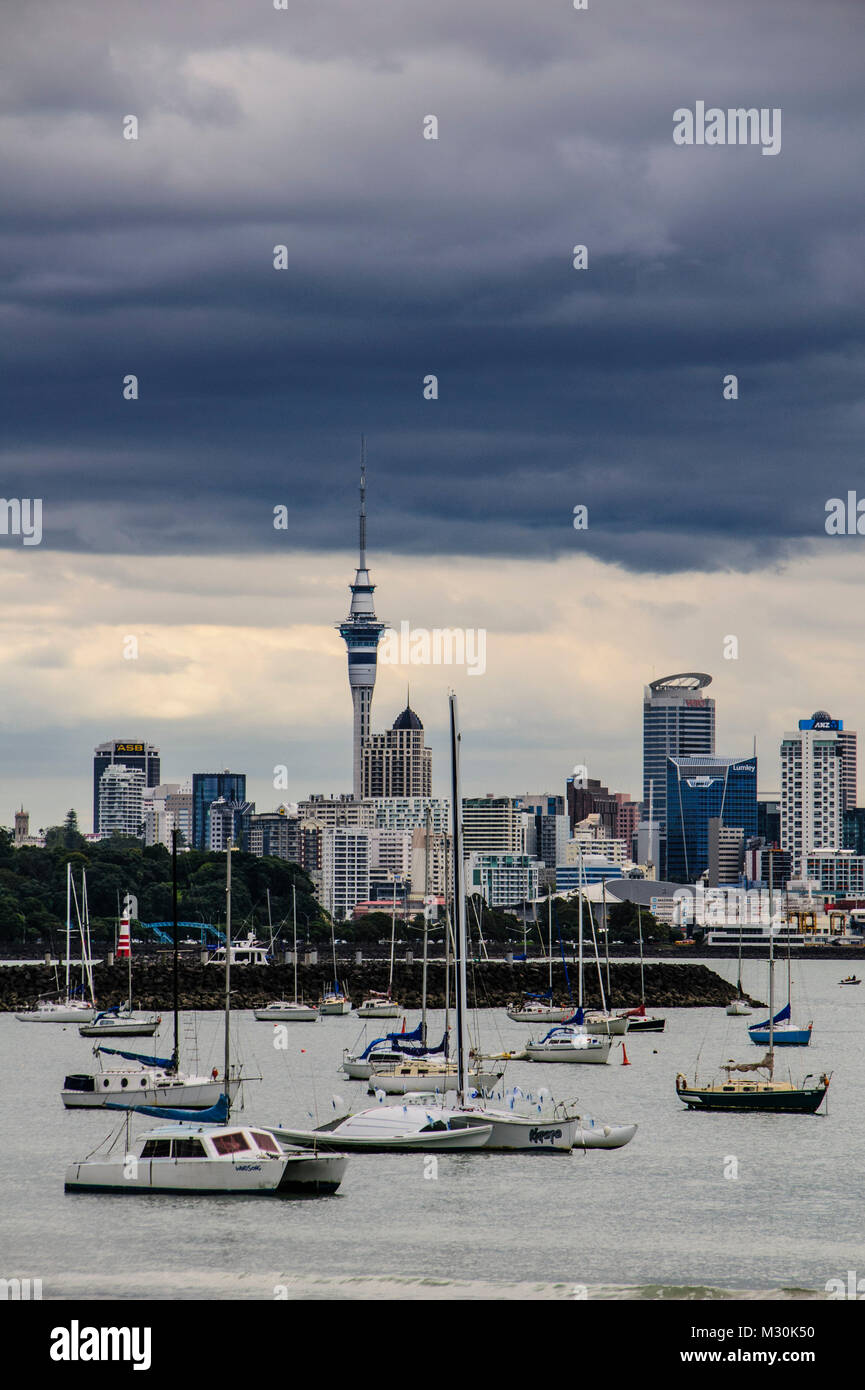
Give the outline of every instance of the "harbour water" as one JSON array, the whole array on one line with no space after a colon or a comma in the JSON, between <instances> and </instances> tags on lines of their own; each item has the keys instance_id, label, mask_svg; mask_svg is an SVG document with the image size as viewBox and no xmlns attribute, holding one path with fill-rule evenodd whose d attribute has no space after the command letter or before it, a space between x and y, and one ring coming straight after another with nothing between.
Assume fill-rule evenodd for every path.
<instances>
[{"instance_id":1,"label":"harbour water","mask_svg":"<svg viewBox=\"0 0 865 1390\"><path fill-rule=\"evenodd\" d=\"M812 961L794 964L794 1018L815 1022L811 1047L780 1050L776 1074L833 1071L826 1116L693 1114L676 1099L675 1073L710 1075L723 1059L754 1060L761 1054L747 1038L747 1025L766 1015L729 1019L722 1009L666 1009L666 1033L629 1036L626 1067L617 1039L607 1067L510 1063L504 1083L534 1094L544 1085L560 1100L578 1097L584 1113L640 1124L634 1141L621 1151L565 1154L470 1154L353 1156L339 1194L318 1199L66 1195L62 1189L66 1162L84 1156L122 1124L110 1111L64 1111L59 1095L64 1074L91 1069L90 1043L71 1026L25 1024L2 1014L4 1144L0 1148L0 1276L41 1278L44 1298L423 1298L726 1297L825 1297L826 1281L865 1267L861 1220L865 1119L864 987L840 988L848 962ZM334 1096L358 1106L375 1103L365 1086L337 1073L343 1049L357 1043L362 1023L353 1016L288 1025L288 1049L276 1049L272 1025L255 1021L250 1012L233 1020L243 1068L263 1078L245 1087L245 1116L260 1123L312 1124L332 1116ZM196 1060L206 1070L221 1062L221 1017L201 1013L184 1019L184 1065ZM533 1031L496 1009L477 1013L484 1051L520 1046ZM745 991L766 998L765 964L748 963ZM170 1052L167 1014L155 1052ZM736 962L705 962L735 980ZM432 1013L429 1031L439 1037L444 1015ZM785 968L778 964L778 997L785 998ZM122 1044L148 1052L146 1039Z\"/></svg>"}]
</instances>

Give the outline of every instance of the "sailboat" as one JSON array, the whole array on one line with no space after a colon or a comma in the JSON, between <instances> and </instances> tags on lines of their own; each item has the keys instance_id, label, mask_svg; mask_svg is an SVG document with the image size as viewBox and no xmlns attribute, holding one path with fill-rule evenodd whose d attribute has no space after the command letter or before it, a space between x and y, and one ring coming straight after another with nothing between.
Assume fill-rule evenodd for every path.
<instances>
[{"instance_id":1,"label":"sailboat","mask_svg":"<svg viewBox=\"0 0 865 1390\"><path fill-rule=\"evenodd\" d=\"M79 1029L79 1034L84 1037L119 1036L153 1036L162 1021L160 1014L142 1014L134 1012L132 994L132 954L130 925L131 917L131 903L128 893L124 901L120 920L116 956L120 958L126 957L128 969L127 984L127 1002L97 1013L92 1022L82 1025Z\"/></svg>"},{"instance_id":2,"label":"sailboat","mask_svg":"<svg viewBox=\"0 0 865 1390\"><path fill-rule=\"evenodd\" d=\"M316 1022L319 1017L318 1007L304 1004L298 997L298 960L297 937L296 900L295 884L292 888L293 945L294 997L292 1001L279 1000L271 1002L266 1006L254 1010L254 1015L257 1021L283 1022Z\"/></svg>"},{"instance_id":3,"label":"sailboat","mask_svg":"<svg viewBox=\"0 0 865 1390\"><path fill-rule=\"evenodd\" d=\"M399 1002L392 999L395 943L396 897L396 876L393 877L392 925L388 987L387 992L369 991L362 1001L357 1011L357 1016L361 1018L394 1018L400 1016L401 1008Z\"/></svg>"},{"instance_id":4,"label":"sailboat","mask_svg":"<svg viewBox=\"0 0 865 1390\"><path fill-rule=\"evenodd\" d=\"M602 1009L586 1011L584 1019L585 1031L589 1034L603 1036L623 1036L629 1031L630 1019L627 1013L616 1015L608 1007L604 992L593 912L590 905L589 913ZM605 943L608 942L606 918L606 880L602 880L602 889ZM607 979L609 994L609 963L608 944L605 944ZM580 861L582 865L582 848L580 848Z\"/></svg>"},{"instance_id":5,"label":"sailboat","mask_svg":"<svg viewBox=\"0 0 865 1390\"><path fill-rule=\"evenodd\" d=\"M83 922L75 899L82 950L82 991L88 982L90 987L90 1000L83 999L72 990L70 977L71 961L71 914L74 891L71 863L67 862L65 991L59 998L45 996L36 1001L33 1008L15 1014L16 1020L25 1022L68 1024L90 1022L94 1017L96 1010L89 967L88 952L85 942Z\"/></svg>"},{"instance_id":6,"label":"sailboat","mask_svg":"<svg viewBox=\"0 0 865 1390\"><path fill-rule=\"evenodd\" d=\"M453 879L456 932L456 968L457 1062L459 1081L455 1103L444 1104L438 1096L418 1093L407 1096L402 1105L381 1105L338 1117L311 1131L275 1128L277 1136L300 1144L333 1145L370 1152L430 1148L477 1148L531 1152L569 1152L575 1147L620 1147L632 1138L637 1126L603 1126L548 1098L524 1100L522 1106L513 1092L502 1106L470 1092L466 965L467 935L462 855L462 814L456 696L450 695L453 839ZM591 1141L592 1131L606 1142L602 1145Z\"/></svg>"},{"instance_id":7,"label":"sailboat","mask_svg":"<svg viewBox=\"0 0 865 1390\"><path fill-rule=\"evenodd\" d=\"M583 928L583 896L582 853L580 849L579 862L578 948L578 1001L576 1011L561 1024L550 1029L543 1037L528 1040L525 1050L528 1059L532 1061L582 1063L599 1065L607 1062L612 1045L609 1036L605 1037L592 1033L586 1024L586 1017L583 1007L584 977ZM623 1026L627 1030L627 1020Z\"/></svg>"},{"instance_id":8,"label":"sailboat","mask_svg":"<svg viewBox=\"0 0 865 1390\"><path fill-rule=\"evenodd\" d=\"M553 1001L552 960L552 892L548 896L548 943L549 977L547 992L540 994L524 991L521 1001L509 1004L506 1009L507 1017L514 1022L539 1023L561 1023L571 1015L573 1009L569 1006L554 1006Z\"/></svg>"},{"instance_id":9,"label":"sailboat","mask_svg":"<svg viewBox=\"0 0 865 1390\"><path fill-rule=\"evenodd\" d=\"M171 1058L160 1057L107 1047L98 1042L92 1052L101 1061L103 1056L117 1057L137 1065L125 1067L113 1065L92 1073L69 1074L65 1077L61 1097L66 1108L104 1108L134 1095L139 1103L158 1108L182 1105L190 1109L208 1109L217 1103L222 1093L228 1091L233 1099L240 1085L240 1078L220 1079L215 1069L210 1075L193 1075L180 1072L178 958L176 832L173 832L172 850L173 936L173 996L174 1042Z\"/></svg>"},{"instance_id":10,"label":"sailboat","mask_svg":"<svg viewBox=\"0 0 865 1390\"><path fill-rule=\"evenodd\" d=\"M740 923L738 950L737 991L736 998L726 1005L726 1013L730 1016L746 1016L752 1013L748 1000L744 997L742 982L742 932Z\"/></svg>"},{"instance_id":11,"label":"sailboat","mask_svg":"<svg viewBox=\"0 0 865 1390\"><path fill-rule=\"evenodd\" d=\"M806 1046L810 1044L813 1027L811 1021L804 1029L793 1023L791 1015L791 949L788 935L787 946L787 1003L771 1020L775 1046ZM766 1019L762 1023L749 1026L749 1035L753 1043L760 1045L770 1044L770 1019ZM769 904L770 924L770 953L772 948L774 915L772 893L772 850L769 854L770 868Z\"/></svg>"},{"instance_id":12,"label":"sailboat","mask_svg":"<svg viewBox=\"0 0 865 1390\"><path fill-rule=\"evenodd\" d=\"M231 1103L227 1091L223 1091L215 1105L202 1115L182 1109L173 1109L159 1117L173 1122L144 1131L130 1144L128 1133L129 1112L160 1116L159 1110L146 1105L112 1105L127 1112L127 1120L106 1154L70 1164L65 1175L65 1192L141 1192L193 1195L292 1194L315 1195L335 1192L340 1186L348 1160L344 1154L320 1154L282 1145L270 1130L250 1124L232 1125L230 1118ZM230 1077L231 861L232 844L227 845L224 1043L224 1078ZM112 1149L125 1128L126 1136L124 1151L112 1157Z\"/></svg>"},{"instance_id":13,"label":"sailboat","mask_svg":"<svg viewBox=\"0 0 865 1390\"><path fill-rule=\"evenodd\" d=\"M638 1008L624 1011L622 1016L629 1018L629 1034L641 1032L664 1032L666 1019L661 1016L646 1015L645 998L645 980L643 942L641 922L641 908L638 903L638 930L640 958L641 1004Z\"/></svg>"},{"instance_id":14,"label":"sailboat","mask_svg":"<svg viewBox=\"0 0 865 1390\"><path fill-rule=\"evenodd\" d=\"M770 922L768 1051L759 1062L739 1063L731 1060L721 1065L726 1074L725 1079L706 1085L690 1084L681 1072L676 1079L677 1094L689 1109L783 1113L812 1114L818 1110L828 1090L832 1073L817 1076L810 1074L797 1086L792 1080L784 1081L774 1079L775 1014L774 1009L774 928ZM733 1073L761 1073L766 1073L761 1077L739 1077Z\"/></svg>"},{"instance_id":15,"label":"sailboat","mask_svg":"<svg viewBox=\"0 0 865 1390\"><path fill-rule=\"evenodd\" d=\"M350 1013L352 1008L351 1000L341 988L338 976L334 922L331 916L331 933L333 976L333 983L331 989L324 994L319 1002L319 1012L323 1015L333 1015L342 1016Z\"/></svg>"}]
</instances>

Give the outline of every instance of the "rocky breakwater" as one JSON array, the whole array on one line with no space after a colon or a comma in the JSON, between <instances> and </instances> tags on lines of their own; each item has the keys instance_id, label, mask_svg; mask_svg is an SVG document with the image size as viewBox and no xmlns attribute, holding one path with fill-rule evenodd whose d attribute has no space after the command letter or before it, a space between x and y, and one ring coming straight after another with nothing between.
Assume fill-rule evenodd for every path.
<instances>
[{"instance_id":1,"label":"rocky breakwater","mask_svg":"<svg viewBox=\"0 0 865 1390\"><path fill-rule=\"evenodd\" d=\"M735 997L735 988L705 965L661 962L645 965L646 1004L652 1008L724 1006ZM470 962L468 968L469 996L476 1007L503 1007L526 991L541 993L548 987L548 968L542 964L513 966L503 962ZM294 973L290 965L276 965L265 967L237 966L232 969L232 1007L239 1010L262 1006L273 1000L293 997ZM38 997L57 990L53 968L37 964L0 969L0 1012L29 1008ZM179 968L179 1000L182 1009L213 1010L223 1008L223 974L219 967L182 962ZM172 1000L172 965L169 957L137 964L133 985L134 1007L169 1011ZM356 1007L367 992L387 990L388 962L367 962L341 967L341 982ZM610 1004L615 1009L635 1007L640 1003L640 966L616 962L610 965ZM127 972L124 964L96 966L93 979L99 1008L107 1008L126 1001ZM393 995L406 1010L421 1007L422 963L395 963ZM305 1002L316 1002L333 978L326 965L300 965L297 986ZM438 961L428 965L428 1000L431 1008L444 1008L445 963ZM584 1000L587 1007L601 1006L595 967L586 970ZM559 964L554 969L554 996L557 1003L569 1003ZM576 985L576 967L569 963L572 990Z\"/></svg>"}]
</instances>

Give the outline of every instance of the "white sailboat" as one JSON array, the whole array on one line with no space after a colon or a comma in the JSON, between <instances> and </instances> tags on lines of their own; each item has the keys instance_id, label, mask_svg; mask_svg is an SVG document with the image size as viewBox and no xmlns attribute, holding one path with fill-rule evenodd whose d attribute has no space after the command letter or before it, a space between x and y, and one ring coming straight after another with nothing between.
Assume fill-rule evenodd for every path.
<instances>
[{"instance_id":1,"label":"white sailboat","mask_svg":"<svg viewBox=\"0 0 865 1390\"><path fill-rule=\"evenodd\" d=\"M210 1075L184 1073L180 1071L178 974L177 879L176 838L174 835L172 849L174 948L173 995L174 1043L171 1057L160 1057L109 1047L100 1042L92 1049L101 1066L96 1072L70 1074L65 1077L61 1097L66 1108L102 1108L117 1104L128 1104L132 1095L139 1104L155 1108L182 1107L205 1110L216 1104L225 1091L233 1101L241 1084L239 1078L220 1078L215 1068ZM115 1057L134 1065L102 1064L103 1057Z\"/></svg>"},{"instance_id":2,"label":"white sailboat","mask_svg":"<svg viewBox=\"0 0 865 1390\"><path fill-rule=\"evenodd\" d=\"M329 1016L343 1016L349 1014L352 1008L351 1000L341 988L338 976L334 922L331 916L331 939L332 949L333 983L332 988L323 994L318 1006L321 1014Z\"/></svg>"},{"instance_id":3,"label":"white sailboat","mask_svg":"<svg viewBox=\"0 0 865 1390\"><path fill-rule=\"evenodd\" d=\"M293 883L292 890L293 941L294 994L293 1001L276 1000L266 1006L254 1010L254 1018L259 1021L282 1022L316 1022L319 1017L319 1010L315 1006L304 1004L298 997L298 961L296 905L296 891Z\"/></svg>"},{"instance_id":4,"label":"white sailboat","mask_svg":"<svg viewBox=\"0 0 865 1390\"><path fill-rule=\"evenodd\" d=\"M740 923L738 950L737 995L726 1007L726 1014L730 1016L745 1016L750 1015L752 1011L747 1000L744 996L742 982L742 932Z\"/></svg>"},{"instance_id":5,"label":"white sailboat","mask_svg":"<svg viewBox=\"0 0 865 1390\"><path fill-rule=\"evenodd\" d=\"M357 1016L361 1018L395 1018L400 1016L402 1006L392 998L395 944L396 896L396 888L397 878L394 874L393 885L392 926L390 952L389 976L387 992L368 991L357 1011Z\"/></svg>"},{"instance_id":6,"label":"white sailboat","mask_svg":"<svg viewBox=\"0 0 865 1390\"><path fill-rule=\"evenodd\" d=\"M68 1166L64 1190L94 1192L139 1192L198 1195L291 1194L317 1195L337 1191L348 1161L344 1154L320 1154L281 1145L272 1132L259 1126L230 1124L230 1097L223 1092L217 1105L203 1117L180 1109L169 1112L173 1123L142 1132L124 1154L92 1157ZM223 1076L230 1077L231 844L227 847L224 1060ZM127 1137L129 1110L159 1114L147 1106L127 1107Z\"/></svg>"},{"instance_id":7,"label":"white sailboat","mask_svg":"<svg viewBox=\"0 0 865 1390\"><path fill-rule=\"evenodd\" d=\"M44 997L36 1001L32 1008L15 1014L16 1019L23 1022L77 1024L91 1022L96 1012L92 989L92 976L90 972L83 923L75 898L82 952L82 990L89 981L90 991L89 1001L78 997L72 993L70 974L71 958L71 914L74 891L71 863L67 863L66 951L65 976L65 990L60 998Z\"/></svg>"},{"instance_id":8,"label":"white sailboat","mask_svg":"<svg viewBox=\"0 0 865 1390\"><path fill-rule=\"evenodd\" d=\"M162 1021L159 1014L141 1014L133 1011L132 984L131 908L131 901L128 893L125 898L120 920L116 954L119 959L126 957L128 969L127 982L127 999L125 1003L97 1013L92 1022L83 1025L78 1029L82 1037L125 1036L153 1036Z\"/></svg>"},{"instance_id":9,"label":"white sailboat","mask_svg":"<svg viewBox=\"0 0 865 1390\"><path fill-rule=\"evenodd\" d=\"M576 1012L564 1023L551 1029L542 1037L528 1040L525 1051L531 1061L577 1063L602 1065L607 1062L612 1044L609 1035L605 1037L592 1032L587 1022L583 1006L584 980L583 888L582 853L580 849L578 883L579 891L578 914L578 1000Z\"/></svg>"},{"instance_id":10,"label":"white sailboat","mask_svg":"<svg viewBox=\"0 0 865 1390\"><path fill-rule=\"evenodd\" d=\"M552 962L552 891L548 896L548 953L549 971L548 988L545 997L525 992L521 1001L509 1004L506 1009L507 1017L513 1022L538 1023L562 1023L570 1016L573 1010L570 1006L557 1006L552 1003L553 995Z\"/></svg>"}]
</instances>

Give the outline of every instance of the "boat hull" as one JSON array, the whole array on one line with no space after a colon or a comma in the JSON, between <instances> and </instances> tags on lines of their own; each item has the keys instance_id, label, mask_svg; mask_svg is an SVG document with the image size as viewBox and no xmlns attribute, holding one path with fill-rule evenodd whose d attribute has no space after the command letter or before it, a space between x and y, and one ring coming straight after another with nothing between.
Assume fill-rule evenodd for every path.
<instances>
[{"instance_id":1,"label":"boat hull","mask_svg":"<svg viewBox=\"0 0 865 1390\"><path fill-rule=\"evenodd\" d=\"M222 1081L195 1077L186 1082L156 1082L145 1073L125 1072L128 1084L125 1088L121 1084L122 1073L108 1074L109 1085L102 1084L106 1078L105 1074L98 1074L93 1077L95 1089L91 1091L65 1087L61 1094L64 1106L68 1108L100 1108L110 1104L144 1105L160 1108L208 1109L217 1103L225 1088ZM240 1082L234 1079L230 1085L230 1095L233 1102L239 1089Z\"/></svg>"},{"instance_id":2,"label":"boat hull","mask_svg":"<svg viewBox=\"0 0 865 1390\"><path fill-rule=\"evenodd\" d=\"M15 1014L16 1019L23 1022L68 1024L73 1023L89 1023L95 1018L96 1009L59 1007L51 1010L37 1010L27 1011Z\"/></svg>"},{"instance_id":3,"label":"boat hull","mask_svg":"<svg viewBox=\"0 0 865 1390\"><path fill-rule=\"evenodd\" d=\"M610 1150L623 1147L632 1140L637 1130L637 1124L604 1124L599 1122L584 1126L582 1121L578 1121L574 1143L574 1148L583 1149L599 1149Z\"/></svg>"},{"instance_id":4,"label":"boat hull","mask_svg":"<svg viewBox=\"0 0 865 1390\"><path fill-rule=\"evenodd\" d=\"M320 1156L301 1153L272 1158L260 1156L246 1162L205 1159L143 1159L114 1162L87 1161L70 1165L65 1176L64 1191L202 1195L279 1195L295 1193L317 1195L335 1192L341 1183L347 1162L345 1157L337 1154Z\"/></svg>"},{"instance_id":5,"label":"boat hull","mask_svg":"<svg viewBox=\"0 0 865 1390\"><path fill-rule=\"evenodd\" d=\"M656 1033L664 1032L666 1022L666 1018L650 1018L640 1019L631 1018L629 1021L628 1035L639 1033L651 1032Z\"/></svg>"},{"instance_id":6,"label":"boat hull","mask_svg":"<svg viewBox=\"0 0 865 1390\"><path fill-rule=\"evenodd\" d=\"M350 1000L347 999L339 1001L324 1001L319 1006L319 1010L320 1014L330 1016L343 1016L351 1013L352 1007Z\"/></svg>"},{"instance_id":7,"label":"boat hull","mask_svg":"<svg viewBox=\"0 0 865 1390\"><path fill-rule=\"evenodd\" d=\"M259 1021L282 1022L316 1022L319 1017L319 1011L313 1006L298 1005L297 1007L269 1007L254 1010L255 1019Z\"/></svg>"},{"instance_id":8,"label":"boat hull","mask_svg":"<svg viewBox=\"0 0 865 1390\"><path fill-rule=\"evenodd\" d=\"M407 1094L420 1091L427 1092L437 1092L456 1091L459 1085L459 1076L455 1067L444 1073L393 1072L383 1073L373 1071L368 1082L368 1091L371 1095L380 1090L389 1095ZM487 1090L496 1085L502 1073L469 1072L469 1084L479 1090Z\"/></svg>"},{"instance_id":9,"label":"boat hull","mask_svg":"<svg viewBox=\"0 0 865 1390\"><path fill-rule=\"evenodd\" d=\"M726 1007L725 1013L729 1016L746 1016L751 1014L752 1010L746 1003L739 1001L732 1001Z\"/></svg>"},{"instance_id":10,"label":"boat hull","mask_svg":"<svg viewBox=\"0 0 865 1390\"><path fill-rule=\"evenodd\" d=\"M536 1062L562 1062L575 1064L602 1065L607 1063L610 1050L610 1043L598 1038L599 1047L581 1047L564 1044L554 1045L528 1042L525 1050L527 1059Z\"/></svg>"},{"instance_id":11,"label":"boat hull","mask_svg":"<svg viewBox=\"0 0 865 1390\"><path fill-rule=\"evenodd\" d=\"M745 1090L738 1088L731 1090L710 1087L704 1088L684 1086L677 1082L677 1094L689 1109L702 1110L802 1114L813 1114L818 1110L828 1090L828 1081L815 1087L798 1089L792 1088L774 1089L767 1083L755 1084L754 1088Z\"/></svg>"},{"instance_id":12,"label":"boat hull","mask_svg":"<svg viewBox=\"0 0 865 1390\"><path fill-rule=\"evenodd\" d=\"M774 1047L795 1046L809 1046L811 1039L811 1029L792 1029L786 1030L775 1028L774 1033ZM749 1029L750 1041L758 1045L769 1046L770 1037L768 1029Z\"/></svg>"},{"instance_id":13,"label":"boat hull","mask_svg":"<svg viewBox=\"0 0 865 1390\"><path fill-rule=\"evenodd\" d=\"M387 1004L385 1005L370 1005L366 1006L362 1005L356 1011L358 1017L375 1019L382 1018L390 1019L399 1017L401 1012L399 1004Z\"/></svg>"},{"instance_id":14,"label":"boat hull","mask_svg":"<svg viewBox=\"0 0 865 1390\"><path fill-rule=\"evenodd\" d=\"M555 1007L534 1009L527 1009L511 1006L506 1009L507 1016L511 1021L525 1023L562 1023L574 1013L573 1008L559 1008Z\"/></svg>"},{"instance_id":15,"label":"boat hull","mask_svg":"<svg viewBox=\"0 0 865 1390\"><path fill-rule=\"evenodd\" d=\"M133 1037L152 1037L160 1026L161 1020L152 1021L141 1020L137 1022L133 1020L115 1024L95 1025L83 1025L78 1029L81 1037L116 1037L120 1036Z\"/></svg>"},{"instance_id":16,"label":"boat hull","mask_svg":"<svg viewBox=\"0 0 865 1390\"><path fill-rule=\"evenodd\" d=\"M586 1015L584 1026L586 1033L593 1036L624 1036L629 1032L630 1020L626 1018L613 1018L607 1019Z\"/></svg>"},{"instance_id":17,"label":"boat hull","mask_svg":"<svg viewBox=\"0 0 865 1390\"><path fill-rule=\"evenodd\" d=\"M409 1107L382 1107L347 1117L316 1130L289 1130L269 1125L268 1130L282 1143L323 1150L333 1149L342 1152L369 1152L459 1151L484 1148L492 1132L492 1125L479 1117L463 1117L441 1122L439 1127L431 1127L427 1108Z\"/></svg>"}]
</instances>

